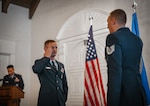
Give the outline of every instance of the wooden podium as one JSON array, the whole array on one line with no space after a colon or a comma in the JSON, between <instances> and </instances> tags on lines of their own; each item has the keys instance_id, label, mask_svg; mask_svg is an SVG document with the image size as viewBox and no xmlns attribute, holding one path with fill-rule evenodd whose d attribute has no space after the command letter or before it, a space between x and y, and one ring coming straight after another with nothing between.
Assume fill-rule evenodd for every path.
<instances>
[{"instance_id":1,"label":"wooden podium","mask_svg":"<svg viewBox=\"0 0 150 106\"><path fill-rule=\"evenodd\" d=\"M4 86L0 87L0 106L19 106L19 102L21 98L24 98L24 93L19 87L15 86Z\"/></svg>"}]
</instances>

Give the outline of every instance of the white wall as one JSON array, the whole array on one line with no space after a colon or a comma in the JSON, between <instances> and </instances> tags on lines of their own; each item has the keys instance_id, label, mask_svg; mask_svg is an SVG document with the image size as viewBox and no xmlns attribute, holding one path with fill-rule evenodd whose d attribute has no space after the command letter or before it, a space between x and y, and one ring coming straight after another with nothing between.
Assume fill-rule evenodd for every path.
<instances>
[{"instance_id":1,"label":"white wall","mask_svg":"<svg viewBox=\"0 0 150 106\"><path fill-rule=\"evenodd\" d=\"M36 106L39 87L39 82L36 75L33 73L31 68L33 64L35 59L41 58L43 54L43 44L45 40L50 39L55 39L57 35L57 34L63 25L71 16L80 11L86 9L93 9L98 8L105 11L109 13L111 11L114 9L118 8L122 8L123 9L127 12L128 18L127 26L129 26L130 28L131 22L131 16L133 11L132 7L131 7L133 3L132 0L126 0L128 1L122 0L79 0L41 0L41 1L31 21L28 18L28 9L14 5L10 5L8 9L8 13L7 14L0 12L0 39L3 40L13 41L16 43L15 58L15 62L16 72L22 74L25 84L25 99L22 100L22 106ZM150 51L149 47L150 43L149 38L150 40L149 31L150 21L149 19L150 15L148 9L150 2L150 0L135 0L138 4L137 10L139 22L141 37L144 43L143 56L144 56L145 64L149 75L150 77L150 65L148 64L150 61L150 56L149 58ZM1 0L0 2L0 9L1 7Z\"/></svg>"},{"instance_id":2,"label":"white wall","mask_svg":"<svg viewBox=\"0 0 150 106\"><path fill-rule=\"evenodd\" d=\"M0 41L14 42L15 44L15 52L14 56L15 58L11 60L10 64L14 64L15 68L15 72L21 74L24 80L25 86L24 93L25 91L25 98L21 100L21 106L31 106L29 105L30 93L30 74L31 70L30 61L31 55L30 51L31 45L31 20L28 19L28 9L24 8L14 5L10 5L8 9L8 13L7 14L0 12ZM6 47L10 46L6 44L5 47ZM1 1L0 3L0 10L1 8Z\"/></svg>"}]
</instances>

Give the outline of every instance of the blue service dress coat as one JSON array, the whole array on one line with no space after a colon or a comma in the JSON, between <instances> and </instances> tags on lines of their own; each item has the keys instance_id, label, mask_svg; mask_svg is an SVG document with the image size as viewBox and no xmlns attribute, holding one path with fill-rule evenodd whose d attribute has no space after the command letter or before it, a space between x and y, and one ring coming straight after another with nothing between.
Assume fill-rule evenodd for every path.
<instances>
[{"instance_id":1,"label":"blue service dress coat","mask_svg":"<svg viewBox=\"0 0 150 106\"><path fill-rule=\"evenodd\" d=\"M108 81L107 102L107 106L146 106L146 99L145 92L142 85L140 71L140 66L139 66L141 59L142 50L143 44L140 38L134 35L129 29L129 28L124 27L119 29L115 32L108 35L106 39L105 57L107 62L108 72Z\"/></svg>"},{"instance_id":2,"label":"blue service dress coat","mask_svg":"<svg viewBox=\"0 0 150 106\"><path fill-rule=\"evenodd\" d=\"M12 78L10 75L5 75L3 79L2 86L17 86L23 90L24 88L24 82L21 75L20 74L16 74L16 72L13 76ZM19 82L15 82L15 80L17 77L20 81Z\"/></svg>"},{"instance_id":3,"label":"blue service dress coat","mask_svg":"<svg viewBox=\"0 0 150 106\"><path fill-rule=\"evenodd\" d=\"M35 63L32 68L34 73L36 73L38 76L40 83L40 88L38 100L38 106L65 106L65 103L67 99L68 89L67 80L65 72L65 69L63 64L57 61L56 61L58 65L58 70L53 66L50 63L50 59L46 57L44 57L40 59L35 61Z\"/></svg>"}]
</instances>

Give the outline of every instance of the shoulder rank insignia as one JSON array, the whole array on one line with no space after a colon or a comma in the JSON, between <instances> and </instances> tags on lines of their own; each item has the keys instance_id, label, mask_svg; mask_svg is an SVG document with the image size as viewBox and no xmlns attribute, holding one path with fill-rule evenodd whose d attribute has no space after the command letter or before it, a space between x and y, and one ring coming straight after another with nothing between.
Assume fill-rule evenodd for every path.
<instances>
[{"instance_id":1,"label":"shoulder rank insignia","mask_svg":"<svg viewBox=\"0 0 150 106\"><path fill-rule=\"evenodd\" d=\"M106 50L108 55L111 55L115 50L115 45L111 45L109 48L107 45Z\"/></svg>"}]
</instances>

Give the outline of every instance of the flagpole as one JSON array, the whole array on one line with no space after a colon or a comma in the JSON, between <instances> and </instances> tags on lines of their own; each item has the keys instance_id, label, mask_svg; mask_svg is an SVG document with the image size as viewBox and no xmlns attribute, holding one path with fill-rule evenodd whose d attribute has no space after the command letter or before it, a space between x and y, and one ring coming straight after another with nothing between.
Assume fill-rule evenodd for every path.
<instances>
[{"instance_id":1,"label":"flagpole","mask_svg":"<svg viewBox=\"0 0 150 106\"><path fill-rule=\"evenodd\" d=\"M93 23L93 17L91 16L89 18L91 26Z\"/></svg>"},{"instance_id":2,"label":"flagpole","mask_svg":"<svg viewBox=\"0 0 150 106\"><path fill-rule=\"evenodd\" d=\"M133 4L132 7L134 10L134 12L136 12L137 2L136 4L135 0L133 0Z\"/></svg>"}]
</instances>

